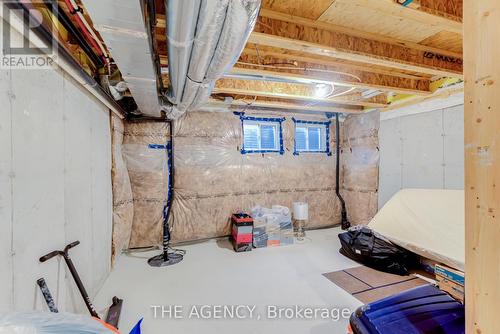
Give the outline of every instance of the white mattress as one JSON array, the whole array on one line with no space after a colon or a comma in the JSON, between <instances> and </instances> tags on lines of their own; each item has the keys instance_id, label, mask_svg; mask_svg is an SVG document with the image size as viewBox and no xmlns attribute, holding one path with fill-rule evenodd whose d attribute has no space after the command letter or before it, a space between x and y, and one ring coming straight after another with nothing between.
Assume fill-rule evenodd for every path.
<instances>
[{"instance_id":1,"label":"white mattress","mask_svg":"<svg viewBox=\"0 0 500 334\"><path fill-rule=\"evenodd\" d=\"M385 236L398 245L422 256L463 271L465 259L465 236L464 227L465 223L464 212L464 190L404 189L394 195L381 209L372 220L369 225L374 230Z\"/></svg>"}]
</instances>

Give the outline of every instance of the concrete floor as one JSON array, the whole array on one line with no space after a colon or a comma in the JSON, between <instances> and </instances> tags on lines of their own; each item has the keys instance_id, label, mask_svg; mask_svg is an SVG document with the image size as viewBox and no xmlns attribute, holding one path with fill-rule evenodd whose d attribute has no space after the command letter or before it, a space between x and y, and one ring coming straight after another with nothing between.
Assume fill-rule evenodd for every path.
<instances>
[{"instance_id":1,"label":"concrete floor","mask_svg":"<svg viewBox=\"0 0 500 334\"><path fill-rule=\"evenodd\" d=\"M172 267L154 268L147 265L146 259L157 253L139 253L133 256L122 256L95 300L96 306L104 308L115 294L124 300L120 329L126 334L140 318L144 317L143 330L144 334L178 333L186 334L215 333L219 334L250 333L260 334L273 332L277 330L288 334L301 333L327 334L346 333L348 318L337 319L337 313L346 308L352 311L362 304L322 276L323 273L349 268L358 265L338 253L340 245L337 236L340 228L307 232L308 239L305 243L282 247L259 249L246 253L234 253L227 241L212 241L181 247L187 251L184 261ZM231 319L229 313L225 319L202 319L203 315L208 316L207 310L216 310L220 305L234 306L243 305L256 308L251 312L240 307L239 314L247 319ZM300 307L310 307L318 313L312 319L289 319L296 305ZM166 312L163 317L161 311L167 311L172 305L177 305L180 319L175 319ZM282 312L281 319L269 319L276 315L274 306L292 308ZM328 318L323 311L327 307L331 312ZM219 318L224 314L215 314ZM201 307L207 305L215 308Z\"/></svg>"}]
</instances>

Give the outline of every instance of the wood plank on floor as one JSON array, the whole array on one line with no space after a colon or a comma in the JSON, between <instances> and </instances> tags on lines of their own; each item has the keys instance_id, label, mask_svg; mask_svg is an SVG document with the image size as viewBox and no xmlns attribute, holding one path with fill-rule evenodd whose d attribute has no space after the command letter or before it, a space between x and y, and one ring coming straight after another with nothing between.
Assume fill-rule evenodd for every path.
<instances>
[{"instance_id":1,"label":"wood plank on floor","mask_svg":"<svg viewBox=\"0 0 500 334\"><path fill-rule=\"evenodd\" d=\"M323 275L333 283L346 291L357 299L366 304L422 285L429 284L426 281L413 275L405 276L401 276L383 272L363 266L360 266L352 268L324 274Z\"/></svg>"},{"instance_id":2,"label":"wood plank on floor","mask_svg":"<svg viewBox=\"0 0 500 334\"><path fill-rule=\"evenodd\" d=\"M372 288L372 287L361 281L357 279L355 279L350 275L344 271L335 272L324 274L325 277L343 289L351 294L357 293Z\"/></svg>"}]
</instances>

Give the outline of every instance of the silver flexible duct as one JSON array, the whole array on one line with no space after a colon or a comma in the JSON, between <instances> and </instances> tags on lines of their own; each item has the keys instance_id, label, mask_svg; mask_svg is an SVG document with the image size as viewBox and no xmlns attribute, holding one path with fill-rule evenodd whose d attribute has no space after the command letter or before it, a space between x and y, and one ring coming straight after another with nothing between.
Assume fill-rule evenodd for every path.
<instances>
[{"instance_id":1,"label":"silver flexible duct","mask_svg":"<svg viewBox=\"0 0 500 334\"><path fill-rule=\"evenodd\" d=\"M175 105L181 102L183 94L191 56L196 30L198 18L200 10L201 0L181 0L179 1L166 1L167 11L167 41L169 64L169 72L170 88L168 98L171 103Z\"/></svg>"},{"instance_id":2,"label":"silver flexible duct","mask_svg":"<svg viewBox=\"0 0 500 334\"><path fill-rule=\"evenodd\" d=\"M213 89L216 80L231 68L237 60L256 22L260 6L261 0L166 0L167 16L167 40L169 56L169 65L170 87L168 98L173 106L166 109L168 118L177 118L186 111L195 109L206 103Z\"/></svg>"}]
</instances>

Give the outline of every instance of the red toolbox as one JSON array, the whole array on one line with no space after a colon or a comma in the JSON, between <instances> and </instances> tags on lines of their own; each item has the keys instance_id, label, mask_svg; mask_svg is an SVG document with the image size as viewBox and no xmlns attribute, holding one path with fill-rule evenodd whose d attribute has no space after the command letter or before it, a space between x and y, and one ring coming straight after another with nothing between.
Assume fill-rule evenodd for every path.
<instances>
[{"instance_id":1,"label":"red toolbox","mask_svg":"<svg viewBox=\"0 0 500 334\"><path fill-rule=\"evenodd\" d=\"M253 218L249 215L245 213L237 213L232 215L231 219L232 229L231 238L234 248L236 252L240 252L251 251L253 247Z\"/></svg>"}]
</instances>

